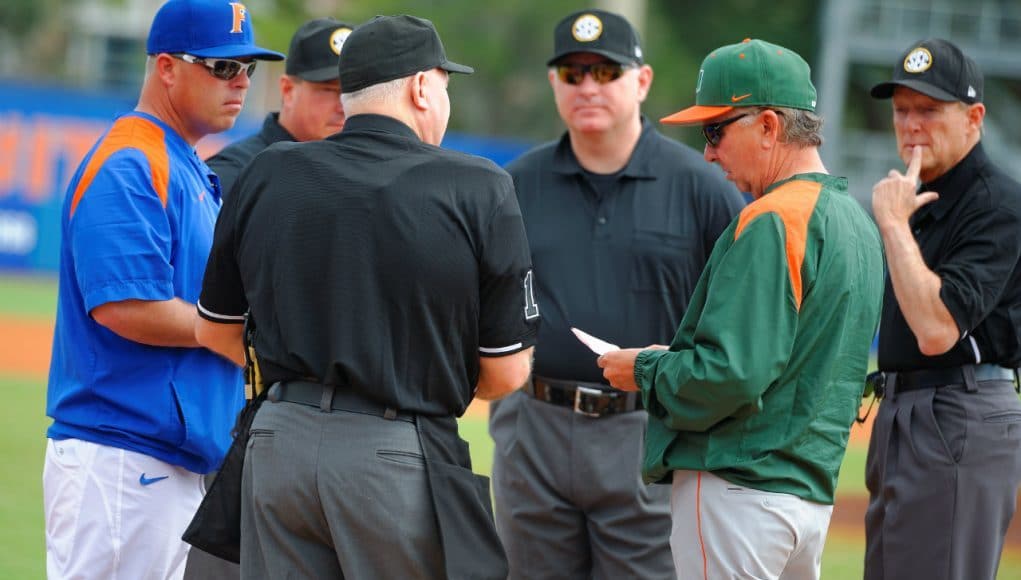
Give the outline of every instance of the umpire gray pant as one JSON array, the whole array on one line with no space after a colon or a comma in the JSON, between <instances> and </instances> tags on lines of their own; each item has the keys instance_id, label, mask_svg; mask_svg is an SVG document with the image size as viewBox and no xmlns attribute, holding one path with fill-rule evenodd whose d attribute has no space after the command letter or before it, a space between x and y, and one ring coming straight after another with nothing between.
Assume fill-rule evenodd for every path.
<instances>
[{"instance_id":1,"label":"umpire gray pant","mask_svg":"<svg viewBox=\"0 0 1021 580\"><path fill-rule=\"evenodd\" d=\"M413 423L340 410L325 413L313 407L292 403L266 401L253 422L242 479L242 513L241 576L246 579L439 578L444 576L443 552L418 433Z\"/></svg>"},{"instance_id":2,"label":"umpire gray pant","mask_svg":"<svg viewBox=\"0 0 1021 580\"><path fill-rule=\"evenodd\" d=\"M198 548L192 546L189 551L183 580L232 580L240 578L240 569L239 565L209 554Z\"/></svg>"},{"instance_id":3,"label":"umpire gray pant","mask_svg":"<svg viewBox=\"0 0 1021 580\"><path fill-rule=\"evenodd\" d=\"M571 409L539 401L520 391L493 405L489 430L496 444L493 477L497 529L508 555L511 579L610 579L637 578L648 580L676 578L669 543L671 524L669 507L670 485L646 485L640 480L647 412L637 411L593 418L574 413Z\"/></svg>"},{"instance_id":4,"label":"umpire gray pant","mask_svg":"<svg viewBox=\"0 0 1021 580\"><path fill-rule=\"evenodd\" d=\"M1011 383L1002 381L980 384L976 393L955 387L896 392L896 385L879 407L870 442L866 470L870 500L865 519L866 527L865 580L994 580L1006 532L1015 509L1017 491L1021 480L1021 403Z\"/></svg>"}]
</instances>

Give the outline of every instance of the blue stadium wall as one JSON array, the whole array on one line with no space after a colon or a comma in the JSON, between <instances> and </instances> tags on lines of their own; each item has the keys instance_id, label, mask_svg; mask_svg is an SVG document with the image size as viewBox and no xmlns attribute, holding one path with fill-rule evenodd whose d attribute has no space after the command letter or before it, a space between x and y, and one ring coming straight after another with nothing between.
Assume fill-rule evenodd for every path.
<instances>
[{"instance_id":1,"label":"blue stadium wall","mask_svg":"<svg viewBox=\"0 0 1021 580\"><path fill-rule=\"evenodd\" d=\"M60 239L60 209L67 185L80 161L113 119L134 107L135 99L117 95L78 91L60 87L40 86L0 81L0 270L48 273L57 271ZM503 166L529 146L527 142L450 133L442 144L446 147L487 157ZM197 146L201 157L206 158L228 143L258 130L262 120L244 117L231 131L203 139Z\"/></svg>"}]
</instances>

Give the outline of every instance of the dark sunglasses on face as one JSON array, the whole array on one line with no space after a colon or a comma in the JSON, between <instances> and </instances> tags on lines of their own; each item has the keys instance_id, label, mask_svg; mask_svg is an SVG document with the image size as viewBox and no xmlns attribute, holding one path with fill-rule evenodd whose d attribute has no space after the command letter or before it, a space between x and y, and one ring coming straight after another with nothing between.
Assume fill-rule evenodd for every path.
<instances>
[{"instance_id":1,"label":"dark sunglasses on face","mask_svg":"<svg viewBox=\"0 0 1021 580\"><path fill-rule=\"evenodd\" d=\"M610 62L599 62L591 64L563 64L555 67L559 79L563 82L572 85L577 85L582 83L586 74L591 73L593 80L599 84L605 84L616 80L621 77L624 71L634 67Z\"/></svg>"},{"instance_id":2,"label":"dark sunglasses on face","mask_svg":"<svg viewBox=\"0 0 1021 580\"><path fill-rule=\"evenodd\" d=\"M172 54L173 57L186 62L194 64L200 64L207 68L208 72L214 77L221 80L228 81L232 80L244 71L250 79L254 73L256 67L257 61L253 60L247 63L231 59L203 58L183 53L181 54Z\"/></svg>"},{"instance_id":3,"label":"dark sunglasses on face","mask_svg":"<svg viewBox=\"0 0 1021 580\"><path fill-rule=\"evenodd\" d=\"M724 135L724 128L740 119L750 115L750 113L746 113L715 123L704 125L702 128L702 133L708 145L716 148L720 143Z\"/></svg>"},{"instance_id":4,"label":"dark sunglasses on face","mask_svg":"<svg viewBox=\"0 0 1021 580\"><path fill-rule=\"evenodd\" d=\"M723 137L723 129L728 125L744 117L751 115L756 115L768 110L772 111L779 116L785 116L784 112L776 109L760 108L758 111L746 113L720 122L703 126L702 131L704 137L707 143L713 147L718 147Z\"/></svg>"}]
</instances>

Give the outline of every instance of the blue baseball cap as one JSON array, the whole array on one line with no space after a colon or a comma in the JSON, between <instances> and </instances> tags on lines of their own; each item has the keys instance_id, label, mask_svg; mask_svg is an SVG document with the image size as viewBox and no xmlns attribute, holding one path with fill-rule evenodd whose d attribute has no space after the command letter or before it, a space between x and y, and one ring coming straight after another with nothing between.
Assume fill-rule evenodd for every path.
<instances>
[{"instance_id":1,"label":"blue baseball cap","mask_svg":"<svg viewBox=\"0 0 1021 580\"><path fill-rule=\"evenodd\" d=\"M251 19L248 9L240 1L220 0L169 0L158 11L151 26L147 42L147 54L152 55L162 53L187 53L198 57L222 58L252 57L263 60L283 60L285 55L255 45Z\"/></svg>"}]
</instances>

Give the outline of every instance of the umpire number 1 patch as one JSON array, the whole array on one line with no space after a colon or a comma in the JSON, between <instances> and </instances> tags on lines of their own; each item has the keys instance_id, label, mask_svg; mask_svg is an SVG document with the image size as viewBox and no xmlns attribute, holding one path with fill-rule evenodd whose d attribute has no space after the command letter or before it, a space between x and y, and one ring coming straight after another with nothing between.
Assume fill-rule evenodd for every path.
<instances>
[{"instance_id":1,"label":"umpire number 1 patch","mask_svg":"<svg viewBox=\"0 0 1021 580\"><path fill-rule=\"evenodd\" d=\"M525 276L523 281L524 299L525 304L524 309L525 320L530 320L539 317L539 311L534 294L533 280L534 276L532 270L529 270Z\"/></svg>"}]
</instances>

